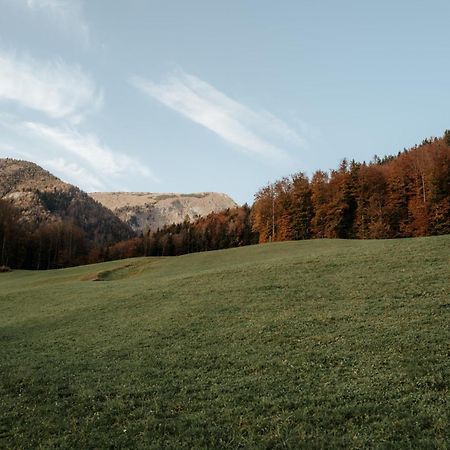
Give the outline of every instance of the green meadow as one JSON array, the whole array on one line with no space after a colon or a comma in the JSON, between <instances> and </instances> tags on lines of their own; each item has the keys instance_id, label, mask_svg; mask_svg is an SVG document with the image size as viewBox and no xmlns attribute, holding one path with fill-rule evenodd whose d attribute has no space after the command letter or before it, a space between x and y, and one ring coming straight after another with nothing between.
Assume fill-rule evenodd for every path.
<instances>
[{"instance_id":1,"label":"green meadow","mask_svg":"<svg viewBox=\"0 0 450 450\"><path fill-rule=\"evenodd\" d=\"M67 449L152 448L156 449L289 448L450 448L450 236L413 239L368 241L320 240L277 243L169 258L141 258L45 272L18 271L0 274L0 449Z\"/></svg>"}]
</instances>

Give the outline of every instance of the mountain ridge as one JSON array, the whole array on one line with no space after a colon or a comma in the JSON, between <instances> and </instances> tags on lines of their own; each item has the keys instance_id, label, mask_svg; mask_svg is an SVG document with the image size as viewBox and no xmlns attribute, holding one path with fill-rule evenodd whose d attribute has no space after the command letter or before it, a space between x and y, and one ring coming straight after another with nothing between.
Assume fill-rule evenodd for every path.
<instances>
[{"instance_id":1,"label":"mountain ridge","mask_svg":"<svg viewBox=\"0 0 450 450\"><path fill-rule=\"evenodd\" d=\"M68 221L73 223L85 232L87 238L91 241L101 244L115 243L134 236L134 231L109 210L96 201L86 193L77 187L63 181L33 162L3 157L0 161L0 198L11 202L20 212L22 221L35 228L43 224Z\"/></svg>"},{"instance_id":2,"label":"mountain ridge","mask_svg":"<svg viewBox=\"0 0 450 450\"><path fill-rule=\"evenodd\" d=\"M91 192L90 196L116 214L119 218L130 226L135 232L154 231L167 225L182 223L185 219L194 220L214 212L218 212L238 206L227 194L214 192L204 192L184 194L180 193L123 192Z\"/></svg>"}]
</instances>

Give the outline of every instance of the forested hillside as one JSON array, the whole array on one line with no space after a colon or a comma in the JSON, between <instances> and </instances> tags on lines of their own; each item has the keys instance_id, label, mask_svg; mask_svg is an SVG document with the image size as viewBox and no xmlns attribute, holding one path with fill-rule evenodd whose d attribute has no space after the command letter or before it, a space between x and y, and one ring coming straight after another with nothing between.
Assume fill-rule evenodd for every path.
<instances>
[{"instance_id":1,"label":"forested hillside","mask_svg":"<svg viewBox=\"0 0 450 450\"><path fill-rule=\"evenodd\" d=\"M6 265L17 268L28 268L45 269L82 264L92 261L92 256L97 254L96 248L107 246L134 236L133 230L110 211L77 187L64 182L32 162L9 159L0 159L0 265Z\"/></svg>"},{"instance_id":2,"label":"forested hillside","mask_svg":"<svg viewBox=\"0 0 450 450\"><path fill-rule=\"evenodd\" d=\"M318 171L309 179L305 174L299 173L262 188L256 195L252 211L253 230L259 234L259 242L320 238L396 238L446 234L450 233L450 134L448 130L442 139L425 140L421 145L400 153L395 157L375 158L370 164L343 160L339 168L330 172Z\"/></svg>"},{"instance_id":3,"label":"forested hillside","mask_svg":"<svg viewBox=\"0 0 450 450\"><path fill-rule=\"evenodd\" d=\"M106 256L110 259L120 259L141 256L173 256L197 252L239 247L258 243L258 234L253 231L250 217L251 209L248 205L225 210L219 213L212 213L193 222L186 221L181 224L174 224L161 229L127 241L120 242L108 248Z\"/></svg>"},{"instance_id":4,"label":"forested hillside","mask_svg":"<svg viewBox=\"0 0 450 450\"><path fill-rule=\"evenodd\" d=\"M31 162L12 159L0 159L0 198L9 202L19 210L22 222L34 230L42 226L64 222L70 223L81 229L89 240L105 245L129 238L134 235L130 227L117 218L111 211L103 206L77 187L64 182L39 166Z\"/></svg>"}]
</instances>

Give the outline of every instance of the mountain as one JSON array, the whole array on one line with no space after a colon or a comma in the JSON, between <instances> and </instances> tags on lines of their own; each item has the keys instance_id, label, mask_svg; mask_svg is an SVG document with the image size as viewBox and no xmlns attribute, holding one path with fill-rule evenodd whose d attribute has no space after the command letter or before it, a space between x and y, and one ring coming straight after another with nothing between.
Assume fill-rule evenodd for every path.
<instances>
[{"instance_id":1,"label":"mountain","mask_svg":"<svg viewBox=\"0 0 450 450\"><path fill-rule=\"evenodd\" d=\"M180 194L170 193L166 194L144 193L133 193L113 192L111 193L90 193L91 197L115 213L122 221L126 223L135 231L140 232L147 230L153 231L166 225L181 223L187 218L193 220L211 213L233 208L238 205L226 194L209 192L190 194Z\"/></svg>"},{"instance_id":2,"label":"mountain","mask_svg":"<svg viewBox=\"0 0 450 450\"><path fill-rule=\"evenodd\" d=\"M133 230L110 211L78 188L62 181L39 166L31 162L6 158L8 159L0 159L0 199L10 200L12 204L20 210L23 221L35 226L42 224L63 221L70 221L83 230L89 240L102 244L114 243L134 236Z\"/></svg>"}]
</instances>

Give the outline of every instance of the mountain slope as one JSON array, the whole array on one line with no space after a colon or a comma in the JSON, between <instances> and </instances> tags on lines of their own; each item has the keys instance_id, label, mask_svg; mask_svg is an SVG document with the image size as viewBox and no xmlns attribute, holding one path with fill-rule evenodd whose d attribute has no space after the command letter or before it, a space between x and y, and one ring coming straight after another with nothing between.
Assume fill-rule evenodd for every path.
<instances>
[{"instance_id":1,"label":"mountain slope","mask_svg":"<svg viewBox=\"0 0 450 450\"><path fill-rule=\"evenodd\" d=\"M106 208L78 188L62 181L39 166L31 162L17 160L9 159L0 159L0 198L10 200L21 212L24 221L34 226L45 223L63 221L71 221L85 232L87 238L100 244L111 243L132 237L134 233L130 227L124 223Z\"/></svg>"},{"instance_id":2,"label":"mountain slope","mask_svg":"<svg viewBox=\"0 0 450 450\"><path fill-rule=\"evenodd\" d=\"M202 216L206 216L213 212L219 212L226 209L237 207L236 203L226 194L208 192L193 194L176 194L172 193L166 194L142 193L110 192L112 193L90 193L91 197L111 210L123 221L129 225L136 231L141 232L147 230L153 231L166 225L182 223L187 218L194 220Z\"/></svg>"}]
</instances>

